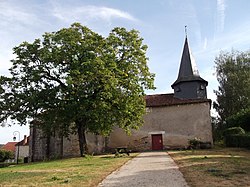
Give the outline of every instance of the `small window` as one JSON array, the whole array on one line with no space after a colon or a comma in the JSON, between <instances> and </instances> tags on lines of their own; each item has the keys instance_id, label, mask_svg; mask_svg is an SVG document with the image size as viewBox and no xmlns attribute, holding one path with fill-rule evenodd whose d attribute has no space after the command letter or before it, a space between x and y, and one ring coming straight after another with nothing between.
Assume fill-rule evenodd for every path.
<instances>
[{"instance_id":1,"label":"small window","mask_svg":"<svg viewBox=\"0 0 250 187\"><path fill-rule=\"evenodd\" d=\"M204 85L200 85L200 89L203 90L205 89L205 86Z\"/></svg>"},{"instance_id":2,"label":"small window","mask_svg":"<svg viewBox=\"0 0 250 187\"><path fill-rule=\"evenodd\" d=\"M179 86L177 87L176 87L175 91L178 92L182 91L181 90Z\"/></svg>"}]
</instances>

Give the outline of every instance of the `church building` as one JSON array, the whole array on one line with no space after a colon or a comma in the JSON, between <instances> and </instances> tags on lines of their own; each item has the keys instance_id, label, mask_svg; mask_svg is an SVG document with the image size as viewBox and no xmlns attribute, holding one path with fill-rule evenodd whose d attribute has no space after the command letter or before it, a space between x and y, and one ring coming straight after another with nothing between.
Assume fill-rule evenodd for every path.
<instances>
[{"instance_id":1,"label":"church building","mask_svg":"<svg viewBox=\"0 0 250 187\"><path fill-rule=\"evenodd\" d=\"M200 139L203 142L212 145L212 131L210 111L211 105L211 100L207 98L206 88L209 82L200 77L199 73L190 49L188 43L187 37L186 36L177 80L170 86L174 89L174 94L166 94L146 95L146 101L147 113L144 117L144 125L137 131L133 131L132 135L128 136L119 129L118 129L111 134L109 140L111 148L112 147L126 146L133 150L143 151L144 150L158 150L176 148L184 148L189 146L189 140L196 138Z\"/></svg>"},{"instance_id":2,"label":"church building","mask_svg":"<svg viewBox=\"0 0 250 187\"><path fill-rule=\"evenodd\" d=\"M117 128L111 133L109 137L105 138L101 136L91 134L87 134L87 139L88 149L90 153L100 153L120 147L126 147L131 150L136 151L161 150L176 148L183 148L188 147L190 139L198 138L203 142L212 145L212 130L210 112L211 104L211 100L207 98L206 88L209 83L200 76L190 50L186 36L177 79L171 86L175 93L148 95L145 97L146 101L146 113L144 117L144 125L138 130L133 130L131 135L127 135L122 129ZM47 157L59 157L79 156L79 147L78 140L76 135L71 135L69 139L55 136L51 137L49 141L44 138L43 133L38 129L32 126L30 136L30 157L31 161L41 160ZM50 150L48 154L48 145Z\"/></svg>"}]
</instances>

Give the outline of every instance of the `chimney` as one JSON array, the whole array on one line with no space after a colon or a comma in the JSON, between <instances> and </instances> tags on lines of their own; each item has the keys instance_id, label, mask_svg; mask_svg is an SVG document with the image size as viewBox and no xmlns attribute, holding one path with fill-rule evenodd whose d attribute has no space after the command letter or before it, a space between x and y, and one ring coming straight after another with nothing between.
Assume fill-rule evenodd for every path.
<instances>
[{"instance_id":1,"label":"chimney","mask_svg":"<svg viewBox=\"0 0 250 187\"><path fill-rule=\"evenodd\" d=\"M28 136L24 135L23 145L27 144L27 137Z\"/></svg>"}]
</instances>

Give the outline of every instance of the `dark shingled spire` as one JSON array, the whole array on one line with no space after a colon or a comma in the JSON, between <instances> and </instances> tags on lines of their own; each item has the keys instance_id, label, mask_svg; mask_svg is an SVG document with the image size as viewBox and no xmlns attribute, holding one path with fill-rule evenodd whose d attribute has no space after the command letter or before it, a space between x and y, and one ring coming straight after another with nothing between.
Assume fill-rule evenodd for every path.
<instances>
[{"instance_id":1,"label":"dark shingled spire","mask_svg":"<svg viewBox=\"0 0 250 187\"><path fill-rule=\"evenodd\" d=\"M206 98L206 87L208 84L208 82L200 77L195 61L193 57L189 48L188 43L187 37L186 35L182 56L179 71L178 77L176 81L171 85L175 92L175 97L180 98L187 99L191 99Z\"/></svg>"}]
</instances>

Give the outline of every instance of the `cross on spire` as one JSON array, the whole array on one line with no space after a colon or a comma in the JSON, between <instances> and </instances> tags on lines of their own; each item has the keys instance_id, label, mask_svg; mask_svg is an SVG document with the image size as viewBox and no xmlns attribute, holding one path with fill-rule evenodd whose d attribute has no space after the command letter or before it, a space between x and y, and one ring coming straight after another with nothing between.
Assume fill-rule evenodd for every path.
<instances>
[{"instance_id":1,"label":"cross on spire","mask_svg":"<svg viewBox=\"0 0 250 187\"><path fill-rule=\"evenodd\" d=\"M187 25L185 25L185 34L187 38Z\"/></svg>"}]
</instances>

